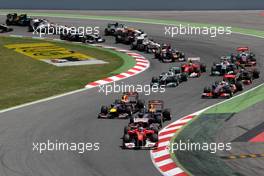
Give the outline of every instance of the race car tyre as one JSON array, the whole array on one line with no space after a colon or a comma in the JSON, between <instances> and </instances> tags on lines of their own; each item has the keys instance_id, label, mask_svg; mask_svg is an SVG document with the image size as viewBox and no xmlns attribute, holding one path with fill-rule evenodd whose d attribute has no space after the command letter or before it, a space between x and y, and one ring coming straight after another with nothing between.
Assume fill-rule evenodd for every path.
<instances>
[{"instance_id":1,"label":"race car tyre","mask_svg":"<svg viewBox=\"0 0 264 176\"><path fill-rule=\"evenodd\" d=\"M118 36L116 36L115 41L115 43L120 43L121 42Z\"/></svg>"},{"instance_id":2,"label":"race car tyre","mask_svg":"<svg viewBox=\"0 0 264 176\"><path fill-rule=\"evenodd\" d=\"M158 142L158 135L156 134L152 134L150 140L153 142Z\"/></svg>"},{"instance_id":3,"label":"race car tyre","mask_svg":"<svg viewBox=\"0 0 264 176\"><path fill-rule=\"evenodd\" d=\"M158 128L154 126L154 127L151 128L151 130L153 130L157 135L159 131L159 129Z\"/></svg>"},{"instance_id":4,"label":"race car tyre","mask_svg":"<svg viewBox=\"0 0 264 176\"><path fill-rule=\"evenodd\" d=\"M144 104L145 104L143 100L138 100L137 103L137 107L139 110L144 108Z\"/></svg>"},{"instance_id":5,"label":"race car tyre","mask_svg":"<svg viewBox=\"0 0 264 176\"><path fill-rule=\"evenodd\" d=\"M253 72L253 79L258 79L260 74L260 72L258 70L254 69Z\"/></svg>"},{"instance_id":6,"label":"race car tyre","mask_svg":"<svg viewBox=\"0 0 264 176\"><path fill-rule=\"evenodd\" d=\"M136 49L136 45L134 45L133 42L130 46L131 51L132 50Z\"/></svg>"},{"instance_id":7,"label":"race car tyre","mask_svg":"<svg viewBox=\"0 0 264 176\"><path fill-rule=\"evenodd\" d=\"M159 79L156 77L152 77L152 82L158 82Z\"/></svg>"},{"instance_id":8,"label":"race car tyre","mask_svg":"<svg viewBox=\"0 0 264 176\"><path fill-rule=\"evenodd\" d=\"M181 76L182 81L188 81L188 75L186 73L182 73L182 78Z\"/></svg>"},{"instance_id":9,"label":"race car tyre","mask_svg":"<svg viewBox=\"0 0 264 176\"><path fill-rule=\"evenodd\" d=\"M128 119L129 118L132 116L133 112L131 107L129 105L127 108L126 106L126 111L128 115Z\"/></svg>"},{"instance_id":10,"label":"race car tyre","mask_svg":"<svg viewBox=\"0 0 264 176\"><path fill-rule=\"evenodd\" d=\"M160 116L158 116L154 118L156 119L152 121L154 122L150 122L153 123L157 123L161 125L162 127L162 123L164 120L165 119Z\"/></svg>"},{"instance_id":11,"label":"race car tyre","mask_svg":"<svg viewBox=\"0 0 264 176\"><path fill-rule=\"evenodd\" d=\"M129 123L131 124L134 123L134 119L131 115Z\"/></svg>"},{"instance_id":12,"label":"race car tyre","mask_svg":"<svg viewBox=\"0 0 264 176\"><path fill-rule=\"evenodd\" d=\"M11 22L8 20L6 20L6 25L11 25Z\"/></svg>"},{"instance_id":13,"label":"race car tyre","mask_svg":"<svg viewBox=\"0 0 264 176\"><path fill-rule=\"evenodd\" d=\"M205 64L201 64L200 67L201 72L206 72L206 65Z\"/></svg>"},{"instance_id":14,"label":"race car tyre","mask_svg":"<svg viewBox=\"0 0 264 176\"><path fill-rule=\"evenodd\" d=\"M243 84L240 82L238 82L234 85L236 85L237 91L242 91L243 89Z\"/></svg>"},{"instance_id":15,"label":"race car tyre","mask_svg":"<svg viewBox=\"0 0 264 176\"><path fill-rule=\"evenodd\" d=\"M108 107L106 106L102 106L101 109L101 113L103 114L107 114L108 112Z\"/></svg>"},{"instance_id":16,"label":"race car tyre","mask_svg":"<svg viewBox=\"0 0 264 176\"><path fill-rule=\"evenodd\" d=\"M209 87L205 87L204 89L204 93L208 93L212 92L211 88Z\"/></svg>"},{"instance_id":17,"label":"race car tyre","mask_svg":"<svg viewBox=\"0 0 264 176\"><path fill-rule=\"evenodd\" d=\"M108 30L106 29L105 28L104 35L106 36L110 35L109 34Z\"/></svg>"},{"instance_id":18,"label":"race car tyre","mask_svg":"<svg viewBox=\"0 0 264 176\"><path fill-rule=\"evenodd\" d=\"M116 99L114 103L117 104L121 104L121 100L117 99Z\"/></svg>"},{"instance_id":19,"label":"race car tyre","mask_svg":"<svg viewBox=\"0 0 264 176\"><path fill-rule=\"evenodd\" d=\"M162 112L163 118L165 120L169 120L167 121L171 120L171 115L169 110L167 109L166 109Z\"/></svg>"},{"instance_id":20,"label":"race car tyre","mask_svg":"<svg viewBox=\"0 0 264 176\"><path fill-rule=\"evenodd\" d=\"M130 127L129 126L125 126L124 129L124 134L127 134L130 129Z\"/></svg>"},{"instance_id":21,"label":"race car tyre","mask_svg":"<svg viewBox=\"0 0 264 176\"><path fill-rule=\"evenodd\" d=\"M130 142L130 136L127 134L126 133L123 137L123 142L126 143Z\"/></svg>"}]
</instances>

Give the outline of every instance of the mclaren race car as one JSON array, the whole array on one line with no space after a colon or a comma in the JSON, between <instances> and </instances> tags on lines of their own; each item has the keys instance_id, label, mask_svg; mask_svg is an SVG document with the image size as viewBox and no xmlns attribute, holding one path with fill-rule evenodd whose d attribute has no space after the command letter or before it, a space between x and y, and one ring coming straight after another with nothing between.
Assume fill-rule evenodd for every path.
<instances>
[{"instance_id":1,"label":"mclaren race car","mask_svg":"<svg viewBox=\"0 0 264 176\"><path fill-rule=\"evenodd\" d=\"M235 93L243 90L243 87L242 83L236 80L235 75L225 75L224 78L224 80L220 82L217 82L210 87L205 87L203 92L202 94L202 98L231 98L233 95Z\"/></svg>"},{"instance_id":2,"label":"mclaren race car","mask_svg":"<svg viewBox=\"0 0 264 176\"><path fill-rule=\"evenodd\" d=\"M188 74L190 78L196 77L200 77L201 75L201 73L206 72L206 65L200 62L200 58L198 57L196 58L188 58L188 63L182 64L181 66L182 72Z\"/></svg>"},{"instance_id":3,"label":"mclaren race car","mask_svg":"<svg viewBox=\"0 0 264 176\"><path fill-rule=\"evenodd\" d=\"M119 99L115 100L115 102L108 107L106 106L102 106L101 109L100 114L99 112L98 118L112 119L115 118L123 119L132 118L132 114L133 114L144 108L144 102L141 100L139 100L139 97L137 92L124 92L122 96L120 101Z\"/></svg>"},{"instance_id":4,"label":"mclaren race car","mask_svg":"<svg viewBox=\"0 0 264 176\"><path fill-rule=\"evenodd\" d=\"M9 25L25 26L28 26L30 22L30 19L32 18L27 17L27 14L23 14L19 15L16 13L12 13L14 14L7 14L6 24Z\"/></svg>"},{"instance_id":5,"label":"mclaren race car","mask_svg":"<svg viewBox=\"0 0 264 176\"><path fill-rule=\"evenodd\" d=\"M241 47L237 48L237 50L238 53L236 57L236 62L239 66L240 65L247 67L256 66L256 61L255 54L251 52L250 53L249 47Z\"/></svg>"},{"instance_id":6,"label":"mclaren race car","mask_svg":"<svg viewBox=\"0 0 264 176\"><path fill-rule=\"evenodd\" d=\"M13 31L13 28L8 27L7 25L1 24L0 25L0 33L10 32Z\"/></svg>"},{"instance_id":7,"label":"mclaren race car","mask_svg":"<svg viewBox=\"0 0 264 176\"><path fill-rule=\"evenodd\" d=\"M118 23L118 22L114 23L108 23L108 24L104 31L105 36L106 36L110 35L115 36L117 31L120 30L125 29L126 27L126 25Z\"/></svg>"}]
</instances>

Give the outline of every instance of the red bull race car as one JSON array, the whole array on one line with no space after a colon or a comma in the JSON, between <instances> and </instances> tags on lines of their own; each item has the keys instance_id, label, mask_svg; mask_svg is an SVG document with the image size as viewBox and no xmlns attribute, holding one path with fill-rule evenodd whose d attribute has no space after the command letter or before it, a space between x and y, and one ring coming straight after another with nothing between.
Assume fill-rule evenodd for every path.
<instances>
[{"instance_id":1,"label":"red bull race car","mask_svg":"<svg viewBox=\"0 0 264 176\"><path fill-rule=\"evenodd\" d=\"M137 92L124 92L121 98L121 100L119 99L115 100L115 102L109 106L102 106L101 109L100 113L98 114L98 118L111 119L117 118L122 119L123 119L131 118L133 114L137 112L141 109L144 108L144 102L141 100L139 100L139 96Z\"/></svg>"}]
</instances>

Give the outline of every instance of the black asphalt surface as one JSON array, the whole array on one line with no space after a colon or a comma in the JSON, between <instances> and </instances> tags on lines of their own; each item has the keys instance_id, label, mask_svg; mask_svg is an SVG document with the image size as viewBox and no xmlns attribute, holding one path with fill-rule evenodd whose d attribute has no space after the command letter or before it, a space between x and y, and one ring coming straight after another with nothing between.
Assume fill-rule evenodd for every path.
<instances>
[{"instance_id":1,"label":"black asphalt surface","mask_svg":"<svg viewBox=\"0 0 264 176\"><path fill-rule=\"evenodd\" d=\"M151 161L149 151L122 150L120 147L124 124L129 123L125 120L98 120L97 115L100 110L101 105L108 105L121 95L119 94L111 94L107 96L101 93L96 88L45 102L32 105L0 114L0 142L1 146L0 151L0 175L7 176L73 176L71 175L82 176L86 175L93 176L131 176L160 175L158 171L153 165ZM245 45L251 47L258 57L260 65L263 66L263 39L252 37L233 34L230 36L224 36L213 39L209 37L197 36L185 36L178 38L170 38L164 36L164 27L159 25L129 24L140 28L147 32L151 37L158 41L169 43L180 50L185 52L187 56L200 56L202 61L209 66L221 56L234 51L236 47ZM167 89L165 93L159 94L152 94L149 96L140 95L146 101L152 99L161 99L165 101L165 106L171 109L174 120L199 110L222 100L204 100L200 98L201 93L205 85L209 85L218 78L210 77L208 72L198 79L192 79L176 88ZM100 142L100 151L90 151L83 154L79 154L75 152L56 151L40 154L32 150L32 142L44 142L50 139L65 142ZM141 74L122 81L125 84L149 84L150 80L153 75L159 75L162 71L166 71L172 64L164 64L160 63L156 60L151 59L152 56L143 54L151 61L151 67L146 71ZM51 20L62 24L77 25L81 26L86 25L91 25L104 27L108 23L105 21L48 18ZM121 44L115 45L112 37L107 37L107 44L120 47L127 49L129 47ZM19 34L25 34L29 35L24 28L16 27L14 33ZM255 80L253 87L263 82L263 78ZM0 20L3 21L5 17L1 16ZM263 71L260 75L263 77Z\"/></svg>"}]
</instances>

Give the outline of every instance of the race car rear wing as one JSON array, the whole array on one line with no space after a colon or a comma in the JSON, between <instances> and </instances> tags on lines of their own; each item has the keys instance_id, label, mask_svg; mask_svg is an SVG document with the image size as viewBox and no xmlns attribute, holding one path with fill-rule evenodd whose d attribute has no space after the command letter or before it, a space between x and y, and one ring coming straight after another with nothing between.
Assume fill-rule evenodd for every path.
<instances>
[{"instance_id":1,"label":"race car rear wing","mask_svg":"<svg viewBox=\"0 0 264 176\"><path fill-rule=\"evenodd\" d=\"M249 51L249 47L239 47L238 46L237 51L241 52L245 51Z\"/></svg>"},{"instance_id":2,"label":"race car rear wing","mask_svg":"<svg viewBox=\"0 0 264 176\"><path fill-rule=\"evenodd\" d=\"M200 61L200 57L191 57L186 60L190 61Z\"/></svg>"}]
</instances>

